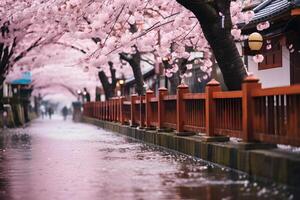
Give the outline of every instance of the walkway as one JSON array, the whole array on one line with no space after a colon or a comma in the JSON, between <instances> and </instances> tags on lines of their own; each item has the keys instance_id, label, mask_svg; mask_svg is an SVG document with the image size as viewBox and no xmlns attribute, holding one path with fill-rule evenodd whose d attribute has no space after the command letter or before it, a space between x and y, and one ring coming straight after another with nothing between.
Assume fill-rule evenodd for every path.
<instances>
[{"instance_id":1,"label":"walkway","mask_svg":"<svg viewBox=\"0 0 300 200\"><path fill-rule=\"evenodd\" d=\"M221 199L227 200L232 199L297 199L297 195L291 189L273 184L266 184L254 181L249 181L245 175L234 172L199 161L188 157L137 142L125 137L99 129L94 126L67 121L63 121L61 117L56 116L51 120L45 120L39 119L33 122L31 126L25 129L8 130L4 135L15 135L10 137L2 137L0 149L0 199L43 200L53 199L64 200L68 199L77 200L114 199Z\"/></svg>"}]
</instances>

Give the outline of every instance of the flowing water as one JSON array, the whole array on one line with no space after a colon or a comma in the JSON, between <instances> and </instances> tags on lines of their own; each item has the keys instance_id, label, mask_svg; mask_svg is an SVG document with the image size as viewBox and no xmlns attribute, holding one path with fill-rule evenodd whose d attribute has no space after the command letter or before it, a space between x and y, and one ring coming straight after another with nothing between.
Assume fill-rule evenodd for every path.
<instances>
[{"instance_id":1,"label":"flowing water","mask_svg":"<svg viewBox=\"0 0 300 200\"><path fill-rule=\"evenodd\" d=\"M290 188L283 185L252 180L245 174L233 171L174 152L142 143L120 135L103 130L91 125L64 121L57 116L51 120L36 119L29 127L23 129L5 130L1 133L0 144L0 200L8 199L33 200L84 200L107 199L111 200L118 199L221 199L225 200L236 199L299 199L299 191L295 188Z\"/></svg>"}]
</instances>

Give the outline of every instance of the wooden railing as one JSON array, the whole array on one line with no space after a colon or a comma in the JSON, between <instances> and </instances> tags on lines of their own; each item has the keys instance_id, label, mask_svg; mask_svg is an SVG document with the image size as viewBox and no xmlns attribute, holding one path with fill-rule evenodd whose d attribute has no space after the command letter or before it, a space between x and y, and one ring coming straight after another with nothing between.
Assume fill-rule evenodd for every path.
<instances>
[{"instance_id":1,"label":"wooden railing","mask_svg":"<svg viewBox=\"0 0 300 200\"><path fill-rule=\"evenodd\" d=\"M185 107L185 111L183 114L184 119L185 119L183 127L183 129L187 131L198 132L205 132L205 126L206 121L205 114L205 101L206 97L205 94L195 94L187 93L183 95L183 103Z\"/></svg>"},{"instance_id":2,"label":"wooden railing","mask_svg":"<svg viewBox=\"0 0 300 200\"><path fill-rule=\"evenodd\" d=\"M294 87L286 87L267 89L257 90L253 92L253 107L254 111L253 116L253 138L256 140L262 140L271 143L277 142L278 140L282 143L293 145L299 145L300 140L300 99L299 86Z\"/></svg>"},{"instance_id":3,"label":"wooden railing","mask_svg":"<svg viewBox=\"0 0 300 200\"><path fill-rule=\"evenodd\" d=\"M177 108L176 95L166 95L163 97L164 111L164 115L162 119L163 119L161 128L163 128L176 129L177 113L176 106Z\"/></svg>"},{"instance_id":4,"label":"wooden railing","mask_svg":"<svg viewBox=\"0 0 300 200\"><path fill-rule=\"evenodd\" d=\"M215 133L217 134L224 135L228 135L234 137L241 137L242 131L242 92L238 91L236 92L217 92L213 94L213 98L215 102L216 110L216 116Z\"/></svg>"},{"instance_id":5,"label":"wooden railing","mask_svg":"<svg viewBox=\"0 0 300 200\"><path fill-rule=\"evenodd\" d=\"M247 142L263 142L275 144L284 144L296 146L300 146L300 85L291 86L266 89L262 89L260 84L256 78L252 77L247 77L244 82L241 91L222 92L219 83L213 80L207 84L205 93L189 93L187 86L183 85L178 86L177 95L168 95L166 88L160 88L157 96L151 91L147 91L145 96L140 97L135 95L131 96L130 100L126 100L124 97L111 99L105 102L92 102L84 104L84 115L102 120L113 121L135 126L162 129L173 129L180 133L185 132L190 132L203 133L209 136L216 136L221 135L240 138Z\"/></svg>"}]
</instances>

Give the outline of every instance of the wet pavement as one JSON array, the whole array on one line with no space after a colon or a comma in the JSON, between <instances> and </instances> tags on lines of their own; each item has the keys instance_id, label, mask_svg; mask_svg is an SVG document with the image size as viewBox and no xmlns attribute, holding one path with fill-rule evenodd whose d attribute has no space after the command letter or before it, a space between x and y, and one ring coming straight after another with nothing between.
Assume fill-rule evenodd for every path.
<instances>
[{"instance_id":1,"label":"wet pavement","mask_svg":"<svg viewBox=\"0 0 300 200\"><path fill-rule=\"evenodd\" d=\"M103 130L91 125L63 121L61 117L57 116L50 120L36 119L29 127L22 129L6 130L0 136L0 199L39 200L60 200L131 199L221 199L225 200L236 199L300 199L299 190L282 185L250 179L246 174L240 173L177 153L142 143L120 135Z\"/></svg>"}]
</instances>

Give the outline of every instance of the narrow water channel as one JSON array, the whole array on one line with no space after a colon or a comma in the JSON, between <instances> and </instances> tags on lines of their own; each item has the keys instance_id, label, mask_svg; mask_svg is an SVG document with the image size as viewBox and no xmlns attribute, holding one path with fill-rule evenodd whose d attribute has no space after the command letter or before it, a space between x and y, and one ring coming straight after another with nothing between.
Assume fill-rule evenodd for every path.
<instances>
[{"instance_id":1,"label":"narrow water channel","mask_svg":"<svg viewBox=\"0 0 300 200\"><path fill-rule=\"evenodd\" d=\"M103 130L91 125L63 121L59 116L51 120L38 119L25 129L6 130L1 134L0 147L0 200L9 200L59 200L132 199L220 199L226 200L235 199L300 199L296 188L291 188L273 183L268 183L250 179L245 175L180 154L142 143L123 136Z\"/></svg>"}]
</instances>

